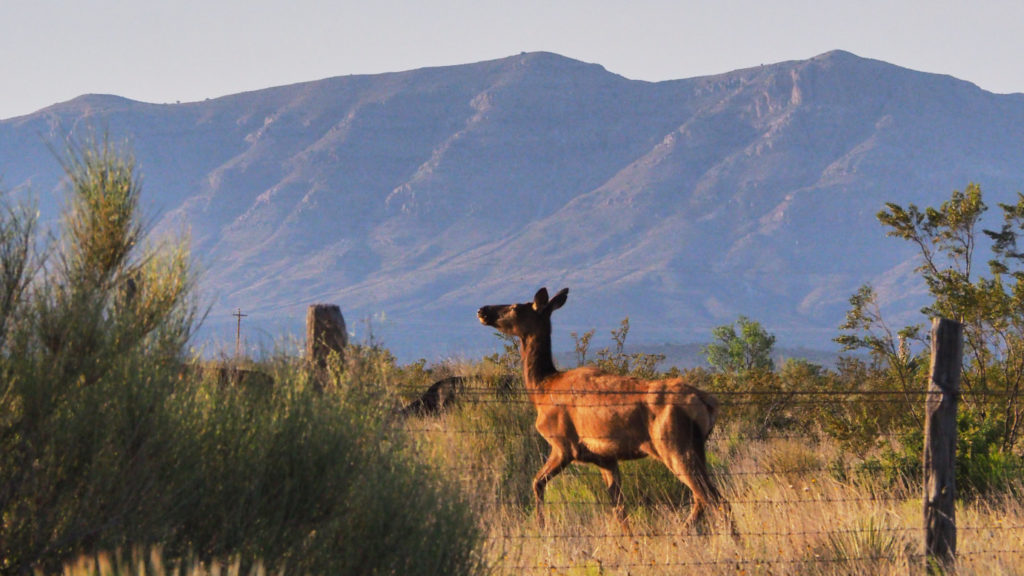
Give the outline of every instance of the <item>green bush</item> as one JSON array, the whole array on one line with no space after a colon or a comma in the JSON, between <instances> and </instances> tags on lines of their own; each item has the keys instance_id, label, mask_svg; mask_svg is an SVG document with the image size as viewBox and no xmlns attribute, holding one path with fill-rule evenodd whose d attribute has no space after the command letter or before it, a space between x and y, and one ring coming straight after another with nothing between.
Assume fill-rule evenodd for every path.
<instances>
[{"instance_id":1,"label":"green bush","mask_svg":"<svg viewBox=\"0 0 1024 576\"><path fill-rule=\"evenodd\" d=\"M130 157L119 155L107 141L81 148L69 147L66 163L69 187L60 235L38 255L22 249L21 243L37 244L25 209L7 207L2 229L6 303L0 369L2 380L0 415L0 508L5 512L0 528L0 572L19 572L38 564L48 566L78 550L98 546L119 546L130 536L146 541L160 531L149 511L166 496L158 489L163 471L154 466L173 438L161 403L172 394L183 351L195 325L196 307L191 295L194 282L185 243L143 246L137 211L139 186Z\"/></svg>"},{"instance_id":2,"label":"green bush","mask_svg":"<svg viewBox=\"0 0 1024 576\"><path fill-rule=\"evenodd\" d=\"M703 388L715 394L720 402L721 422L740 422L743 435L755 438L764 438L773 430L777 430L787 427L792 420L787 414L792 408L793 397L791 391L784 389L782 382L776 373L764 370L755 369L744 372L718 373L702 372L703 382L692 382L699 388Z\"/></svg>"},{"instance_id":3,"label":"green bush","mask_svg":"<svg viewBox=\"0 0 1024 576\"><path fill-rule=\"evenodd\" d=\"M1003 426L997 419L979 414L969 407L960 405L957 417L957 474L956 479L958 492L961 496L969 498L984 494L1018 490L1024 463L1019 455L1001 450L1003 439Z\"/></svg>"},{"instance_id":4,"label":"green bush","mask_svg":"<svg viewBox=\"0 0 1024 576\"><path fill-rule=\"evenodd\" d=\"M323 395L297 367L288 379L276 384L273 394L263 398L220 388L211 382L197 384L192 399L201 399L198 404L182 406L188 442L177 443L180 459L196 468L186 476L178 504L192 510L172 542L176 553L201 551L201 558L223 558L240 553L245 558L258 558L273 568L285 568L288 572L393 574L471 573L478 569L476 550L480 534L465 497L440 482L432 471L408 456L405 437L388 425L375 388L367 382L332 387Z\"/></svg>"},{"instance_id":5,"label":"green bush","mask_svg":"<svg viewBox=\"0 0 1024 576\"><path fill-rule=\"evenodd\" d=\"M887 438L880 438L878 442L879 446L873 454L867 457L855 466L855 472L862 477L878 483L887 488L905 486L909 484L920 485L923 479L923 429L907 428Z\"/></svg>"},{"instance_id":6,"label":"green bush","mask_svg":"<svg viewBox=\"0 0 1024 576\"><path fill-rule=\"evenodd\" d=\"M70 182L62 226L54 242L36 256L32 211L8 205L0 214L0 303L4 313L0 336L0 574L53 573L71 559L104 551L158 549L170 559L232 559L294 573L459 574L479 572L479 528L464 497L410 456L406 437L389 425L378 382L394 362L382 347L356 348L343 365L333 366L329 387L315 383L296 360L275 360L266 365L277 381L272 389L258 391L223 383L216 373L193 368L186 349L199 315L186 242L148 243L137 212L140 187L132 160L105 141L70 149L64 165Z\"/></svg>"}]
</instances>

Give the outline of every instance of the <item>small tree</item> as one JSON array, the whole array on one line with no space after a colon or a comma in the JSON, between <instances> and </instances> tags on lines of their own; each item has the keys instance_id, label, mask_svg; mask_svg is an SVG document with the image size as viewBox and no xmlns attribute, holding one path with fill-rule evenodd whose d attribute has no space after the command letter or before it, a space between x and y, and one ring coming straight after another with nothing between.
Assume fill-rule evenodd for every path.
<instances>
[{"instance_id":1,"label":"small tree","mask_svg":"<svg viewBox=\"0 0 1024 576\"><path fill-rule=\"evenodd\" d=\"M768 333L761 324L741 315L736 323L720 326L713 329L714 342L704 347L705 357L712 368L723 373L741 374L753 371L770 372L774 370L774 362L772 358L773 348L776 340L775 336Z\"/></svg>"},{"instance_id":2,"label":"small tree","mask_svg":"<svg viewBox=\"0 0 1024 576\"><path fill-rule=\"evenodd\" d=\"M0 351L7 352L6 346L9 327L18 323L23 307L25 292L34 273L35 260L33 250L36 225L36 214L28 205L10 203L7 198L0 198L0 266Z\"/></svg>"},{"instance_id":3,"label":"small tree","mask_svg":"<svg viewBox=\"0 0 1024 576\"><path fill-rule=\"evenodd\" d=\"M774 364L772 357L775 336L768 333L761 324L741 315L735 323L718 327L713 330L714 341L703 348L706 358L714 373L712 379L715 392L721 395L721 402L729 409L722 411L742 421L750 434L758 436L765 434L769 429L785 425L788 421L781 409L788 404L788 395L781 387L779 378L774 372Z\"/></svg>"},{"instance_id":4,"label":"small tree","mask_svg":"<svg viewBox=\"0 0 1024 576\"><path fill-rule=\"evenodd\" d=\"M333 377L349 379L353 384L316 391L308 373L284 359L276 365L274 387L228 386L190 371L186 345L195 323L196 305L186 243L148 243L138 210L139 179L131 158L103 141L68 151L66 211L45 265L36 265L31 253L33 222L21 208L0 211L0 298L8 298L5 338L0 345L0 575L59 573L67 561L79 555L118 550L165 555L171 566L190 556L206 561L234 558L243 563L265 562L269 572L323 574L474 574L483 570L476 548L481 528L463 494L433 476L433 467L409 457L405 436L392 423L379 397L394 363L389 352L375 344L356 347ZM360 538L361 546L337 546Z\"/></svg>"},{"instance_id":5,"label":"small tree","mask_svg":"<svg viewBox=\"0 0 1024 576\"><path fill-rule=\"evenodd\" d=\"M912 203L905 207L890 202L878 215L880 222L889 229L887 234L911 242L919 251L921 262L917 269L935 300L921 311L927 316L951 318L964 324L965 358L962 380L964 408L980 417L995 418L1002 431L1001 451L1010 450L1018 441L1024 421L1024 292L1024 255L1017 247L1018 236L1024 229L1024 195L1018 193L1016 204L1000 204L1003 222L1000 230L981 230L991 241L988 277L980 275L977 270L978 231L982 216L989 209L983 201L981 187L971 183L963 192L957 190L940 207L920 209ZM877 350L879 344L887 348L891 366L899 366L891 352L892 344L847 338L843 345ZM843 327L863 332L867 326L880 326L880 319L870 319L865 323L849 322ZM919 328L912 327L899 331L908 336L915 334ZM857 314L858 304L852 300L853 314Z\"/></svg>"}]
</instances>

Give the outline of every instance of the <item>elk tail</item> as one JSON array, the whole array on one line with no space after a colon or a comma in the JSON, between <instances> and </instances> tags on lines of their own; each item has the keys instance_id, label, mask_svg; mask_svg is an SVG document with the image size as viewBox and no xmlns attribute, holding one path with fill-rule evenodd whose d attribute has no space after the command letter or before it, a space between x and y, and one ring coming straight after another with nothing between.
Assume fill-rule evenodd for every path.
<instances>
[{"instance_id":1,"label":"elk tail","mask_svg":"<svg viewBox=\"0 0 1024 576\"><path fill-rule=\"evenodd\" d=\"M717 399L711 394L699 389L693 388L689 397L686 401L684 406L686 414L693 422L696 427L702 441L706 441L710 435L717 420L719 409L719 404Z\"/></svg>"}]
</instances>

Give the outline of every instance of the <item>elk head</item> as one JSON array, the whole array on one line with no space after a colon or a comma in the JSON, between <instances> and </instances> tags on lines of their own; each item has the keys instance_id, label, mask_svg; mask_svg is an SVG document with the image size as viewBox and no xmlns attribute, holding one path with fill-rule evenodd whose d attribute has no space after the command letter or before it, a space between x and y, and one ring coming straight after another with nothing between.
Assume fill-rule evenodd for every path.
<instances>
[{"instance_id":1,"label":"elk head","mask_svg":"<svg viewBox=\"0 0 1024 576\"><path fill-rule=\"evenodd\" d=\"M553 312L566 303L569 288L562 289L550 300L546 288L542 288L537 291L532 302L516 304L496 305L490 305L482 307L478 310L478 318L482 324L495 328L504 334L522 339L524 336L551 333L550 317Z\"/></svg>"}]
</instances>

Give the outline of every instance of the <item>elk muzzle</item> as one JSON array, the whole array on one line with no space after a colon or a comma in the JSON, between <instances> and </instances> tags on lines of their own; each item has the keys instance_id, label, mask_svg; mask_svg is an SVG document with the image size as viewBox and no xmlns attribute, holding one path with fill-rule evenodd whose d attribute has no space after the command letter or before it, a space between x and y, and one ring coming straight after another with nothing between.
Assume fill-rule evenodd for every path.
<instances>
[{"instance_id":1,"label":"elk muzzle","mask_svg":"<svg viewBox=\"0 0 1024 576\"><path fill-rule=\"evenodd\" d=\"M485 306L478 309L477 316L481 324L488 326L495 327L495 324L500 315L500 310L503 306Z\"/></svg>"}]
</instances>

